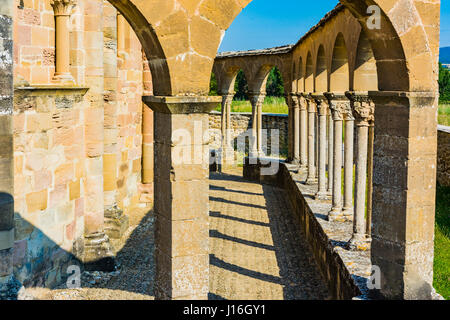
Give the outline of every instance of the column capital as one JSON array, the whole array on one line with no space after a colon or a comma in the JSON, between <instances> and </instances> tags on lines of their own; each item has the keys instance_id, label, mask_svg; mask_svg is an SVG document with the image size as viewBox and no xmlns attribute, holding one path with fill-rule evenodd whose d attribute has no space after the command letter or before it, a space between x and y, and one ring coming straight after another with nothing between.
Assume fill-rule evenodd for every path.
<instances>
[{"instance_id":1,"label":"column capital","mask_svg":"<svg viewBox=\"0 0 450 320\"><path fill-rule=\"evenodd\" d=\"M318 93L312 93L311 96L314 100L316 104L317 108L317 113L318 111L319 115L327 115L327 112L329 108L329 104L328 100L325 96L324 94Z\"/></svg>"},{"instance_id":2,"label":"column capital","mask_svg":"<svg viewBox=\"0 0 450 320\"><path fill-rule=\"evenodd\" d=\"M295 109L299 108L299 101L298 94L294 92L291 92L289 95L290 98L292 102L292 106L291 107Z\"/></svg>"},{"instance_id":3,"label":"column capital","mask_svg":"<svg viewBox=\"0 0 450 320\"><path fill-rule=\"evenodd\" d=\"M343 92L341 93L335 93L327 92L323 95L328 99L329 105L329 107L334 121L343 121L350 109L350 102Z\"/></svg>"},{"instance_id":4,"label":"column capital","mask_svg":"<svg viewBox=\"0 0 450 320\"><path fill-rule=\"evenodd\" d=\"M298 94L299 106L300 110L307 110L308 106L308 104L307 100L302 94Z\"/></svg>"},{"instance_id":5,"label":"column capital","mask_svg":"<svg viewBox=\"0 0 450 320\"><path fill-rule=\"evenodd\" d=\"M375 104L373 100L369 95L368 92L346 92L346 96L348 97L351 102L351 109L354 117L356 121L356 126L369 126L373 123L374 119L374 114Z\"/></svg>"},{"instance_id":6,"label":"column capital","mask_svg":"<svg viewBox=\"0 0 450 320\"><path fill-rule=\"evenodd\" d=\"M77 0L51 0L50 4L53 8L55 17L56 16L70 16L74 7L76 6L77 2Z\"/></svg>"},{"instance_id":7,"label":"column capital","mask_svg":"<svg viewBox=\"0 0 450 320\"><path fill-rule=\"evenodd\" d=\"M262 104L263 103L266 96L266 93L260 92L250 92L248 93L251 104L254 105Z\"/></svg>"}]
</instances>

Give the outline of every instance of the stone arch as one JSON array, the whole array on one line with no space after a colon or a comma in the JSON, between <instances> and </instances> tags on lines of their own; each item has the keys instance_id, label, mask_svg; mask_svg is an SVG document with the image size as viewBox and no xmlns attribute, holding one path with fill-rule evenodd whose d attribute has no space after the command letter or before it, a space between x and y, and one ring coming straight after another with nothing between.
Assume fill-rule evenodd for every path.
<instances>
[{"instance_id":1,"label":"stone arch","mask_svg":"<svg viewBox=\"0 0 450 320\"><path fill-rule=\"evenodd\" d=\"M327 61L325 53L324 45L320 45L318 50L317 53L316 60L316 64L314 80L314 91L317 92L326 92L328 89L328 82L327 65Z\"/></svg>"},{"instance_id":2,"label":"stone arch","mask_svg":"<svg viewBox=\"0 0 450 320\"><path fill-rule=\"evenodd\" d=\"M313 92L314 90L314 70L312 57L311 52L308 52L306 61L305 76L305 89L304 87L305 92Z\"/></svg>"},{"instance_id":3,"label":"stone arch","mask_svg":"<svg viewBox=\"0 0 450 320\"><path fill-rule=\"evenodd\" d=\"M356 52L355 65L353 73L353 80L351 85L351 89L357 91L374 91L378 90L378 81L376 61L369 41L364 32L362 31L360 34L359 38Z\"/></svg>"},{"instance_id":4,"label":"stone arch","mask_svg":"<svg viewBox=\"0 0 450 320\"><path fill-rule=\"evenodd\" d=\"M334 44L333 52L331 61L330 84L330 91L334 92L338 91L343 92L349 90L349 63L347 47L345 41L343 34L339 33L336 38Z\"/></svg>"},{"instance_id":5,"label":"stone arch","mask_svg":"<svg viewBox=\"0 0 450 320\"><path fill-rule=\"evenodd\" d=\"M291 87L292 85L292 92L296 92L298 87L297 80L298 76L297 65L296 67L296 63L294 60L292 70L291 82L292 81Z\"/></svg>"}]
</instances>

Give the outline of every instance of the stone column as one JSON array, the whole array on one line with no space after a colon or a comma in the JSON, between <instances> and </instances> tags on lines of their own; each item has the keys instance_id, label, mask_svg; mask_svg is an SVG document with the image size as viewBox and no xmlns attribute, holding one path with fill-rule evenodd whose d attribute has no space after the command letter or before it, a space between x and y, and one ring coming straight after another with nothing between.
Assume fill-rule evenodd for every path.
<instances>
[{"instance_id":1,"label":"stone column","mask_svg":"<svg viewBox=\"0 0 450 320\"><path fill-rule=\"evenodd\" d=\"M153 202L154 192L153 188L154 176L154 139L153 134L154 124L154 115L152 110L143 102L142 121L142 174L141 197L141 202L145 203L149 203ZM142 54L143 60L143 95L146 96L152 95L153 91L153 86L150 68L144 51Z\"/></svg>"},{"instance_id":2,"label":"stone column","mask_svg":"<svg viewBox=\"0 0 450 320\"><path fill-rule=\"evenodd\" d=\"M326 137L327 124L328 102L325 96L321 94L313 94L311 95L315 102L317 107L318 119L319 132L318 143L318 191L315 195L316 199L322 200L326 200L328 198L326 180L326 148L327 144Z\"/></svg>"},{"instance_id":3,"label":"stone column","mask_svg":"<svg viewBox=\"0 0 450 320\"><path fill-rule=\"evenodd\" d=\"M345 221L342 211L342 142L343 120L344 114L348 107L349 101L343 94L325 93L325 95L329 101L329 106L332 114L333 122L334 139L333 158L333 177L332 208L328 215L328 221Z\"/></svg>"},{"instance_id":4,"label":"stone column","mask_svg":"<svg viewBox=\"0 0 450 320\"><path fill-rule=\"evenodd\" d=\"M364 250L368 249L370 243L366 236L365 206L366 196L367 170L368 134L369 124L374 121L374 103L366 96L362 96L351 94L347 94L351 100L353 114L356 120L357 136L357 149L356 164L355 187L354 221L353 234L348 245L349 249L354 250Z\"/></svg>"},{"instance_id":5,"label":"stone column","mask_svg":"<svg viewBox=\"0 0 450 320\"><path fill-rule=\"evenodd\" d=\"M203 137L209 126L209 118L208 113L216 107L221 101L221 97L150 97L143 97L144 101L154 112L155 125L154 129L155 143L155 261L156 265L155 288L155 299L207 299L209 290L209 253L208 249L209 233L208 217L209 213L209 180L209 154L208 137Z\"/></svg>"},{"instance_id":6,"label":"stone column","mask_svg":"<svg viewBox=\"0 0 450 320\"><path fill-rule=\"evenodd\" d=\"M256 158L262 156L262 107L266 94L264 93L249 93L250 97L250 101L252 105L252 135L250 143L251 143L250 150L249 154L250 158Z\"/></svg>"},{"instance_id":7,"label":"stone column","mask_svg":"<svg viewBox=\"0 0 450 320\"><path fill-rule=\"evenodd\" d=\"M74 79L70 72L70 51L69 28L69 21L72 11L76 4L76 0L52 0L50 3L54 11L55 21L55 46L56 50L55 61L55 73L53 77L53 81L65 84L75 84Z\"/></svg>"},{"instance_id":8,"label":"stone column","mask_svg":"<svg viewBox=\"0 0 450 320\"><path fill-rule=\"evenodd\" d=\"M127 21L119 11L117 11L117 51L118 57L123 58L125 58L127 53L126 52L126 41L127 25Z\"/></svg>"},{"instance_id":9,"label":"stone column","mask_svg":"<svg viewBox=\"0 0 450 320\"><path fill-rule=\"evenodd\" d=\"M288 94L284 95L286 105L288 106L288 151L287 162L292 162L293 158L293 117L292 102Z\"/></svg>"},{"instance_id":10,"label":"stone column","mask_svg":"<svg viewBox=\"0 0 450 320\"><path fill-rule=\"evenodd\" d=\"M2 75L2 84L0 88L1 101L0 106L0 300L3 299L15 298L20 285L13 275L14 236L14 159L13 136L13 99L14 95L13 86L13 36L12 32L13 18L13 1L9 1L0 5L0 25L3 31L0 34L0 50L2 54L0 66L0 71Z\"/></svg>"},{"instance_id":11,"label":"stone column","mask_svg":"<svg viewBox=\"0 0 450 320\"><path fill-rule=\"evenodd\" d=\"M85 160L86 172L86 179L84 183L84 191L86 196L84 218L84 255L83 260L86 270L113 271L115 266L114 257L109 239L105 232L105 213L103 157L105 148L104 97L104 61L103 57L104 51L103 26L103 0L92 0L85 2L84 13L87 21L98 21L98 23L85 24L84 43L86 55L86 63L85 80L86 86L90 88L85 97L86 106L84 111L85 127L85 144L86 156Z\"/></svg>"},{"instance_id":12,"label":"stone column","mask_svg":"<svg viewBox=\"0 0 450 320\"><path fill-rule=\"evenodd\" d=\"M290 93L290 97L291 101L293 117L292 133L293 143L293 156L292 163L296 165L300 164L300 127L299 129L300 123L300 117L299 100L296 93Z\"/></svg>"},{"instance_id":13,"label":"stone column","mask_svg":"<svg viewBox=\"0 0 450 320\"><path fill-rule=\"evenodd\" d=\"M301 93L298 97L299 99L300 121L300 169L307 170L308 162L308 110L308 105L307 101Z\"/></svg>"},{"instance_id":14,"label":"stone column","mask_svg":"<svg viewBox=\"0 0 450 320\"><path fill-rule=\"evenodd\" d=\"M343 212L344 217L348 220L353 220L353 178L354 138L354 117L349 103L345 106L348 108L345 112L344 116L345 124L345 130L344 153L344 199Z\"/></svg>"},{"instance_id":15,"label":"stone column","mask_svg":"<svg viewBox=\"0 0 450 320\"><path fill-rule=\"evenodd\" d=\"M375 120L373 170L373 206L371 244L371 264L378 266L381 273L381 289L376 292L384 298L393 299L430 299L433 279L436 175L437 133L437 92L369 92L368 96L375 104Z\"/></svg>"},{"instance_id":16,"label":"stone column","mask_svg":"<svg viewBox=\"0 0 450 320\"><path fill-rule=\"evenodd\" d=\"M110 3L104 5L103 23L104 45L103 68L104 66L104 143L103 166L103 181L105 205L105 232L110 239L120 240L127 229L129 225L129 219L117 205L118 156L119 157L118 145L117 94L118 87L117 46L117 26L116 21L117 11Z\"/></svg>"},{"instance_id":17,"label":"stone column","mask_svg":"<svg viewBox=\"0 0 450 320\"><path fill-rule=\"evenodd\" d=\"M333 169L333 165L334 159L333 155L334 145L334 126L333 122L332 113L330 109L328 111L328 166L328 187L327 191L328 195L332 196L333 184L333 173L334 175Z\"/></svg>"},{"instance_id":18,"label":"stone column","mask_svg":"<svg viewBox=\"0 0 450 320\"><path fill-rule=\"evenodd\" d=\"M311 185L317 183L316 173L315 158L315 114L317 110L316 107L315 101L311 98L309 94L302 94L306 100L308 105L308 173L306 183Z\"/></svg>"},{"instance_id":19,"label":"stone column","mask_svg":"<svg viewBox=\"0 0 450 320\"><path fill-rule=\"evenodd\" d=\"M367 202L366 225L366 236L369 240L371 237L372 212L373 210L372 204L373 198L373 166L374 144L374 122L371 122L369 128L368 157L367 180L368 178L367 185L368 189L367 194Z\"/></svg>"},{"instance_id":20,"label":"stone column","mask_svg":"<svg viewBox=\"0 0 450 320\"><path fill-rule=\"evenodd\" d=\"M232 165L234 161L234 149L231 144L231 132L232 128L231 123L231 107L232 103L235 93L222 94L221 122L222 138L222 148L221 153L222 165L228 165L226 164Z\"/></svg>"}]
</instances>

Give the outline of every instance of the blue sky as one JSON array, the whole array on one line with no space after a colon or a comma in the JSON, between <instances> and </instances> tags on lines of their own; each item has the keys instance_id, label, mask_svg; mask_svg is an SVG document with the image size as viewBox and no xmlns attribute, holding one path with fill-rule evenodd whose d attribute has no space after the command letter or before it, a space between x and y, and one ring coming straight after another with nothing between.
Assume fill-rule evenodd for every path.
<instances>
[{"instance_id":1,"label":"blue sky","mask_svg":"<svg viewBox=\"0 0 450 320\"><path fill-rule=\"evenodd\" d=\"M241 13L236 19L227 31L219 50L220 52L227 51L259 49L296 43L300 37L321 19L326 13L334 8L338 1L333 0L253 0ZM446 46L450 46L450 0L441 0L441 47Z\"/></svg>"}]
</instances>

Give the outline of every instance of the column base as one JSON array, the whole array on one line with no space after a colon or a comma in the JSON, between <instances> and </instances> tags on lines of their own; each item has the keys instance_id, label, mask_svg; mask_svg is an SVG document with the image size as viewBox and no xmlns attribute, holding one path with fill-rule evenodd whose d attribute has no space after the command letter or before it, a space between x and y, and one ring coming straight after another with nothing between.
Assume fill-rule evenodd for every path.
<instances>
[{"instance_id":1,"label":"column base","mask_svg":"<svg viewBox=\"0 0 450 320\"><path fill-rule=\"evenodd\" d=\"M76 84L74 79L72 75L69 73L59 73L61 74L55 73L52 79L52 82L55 82L66 85L74 85Z\"/></svg>"},{"instance_id":2,"label":"column base","mask_svg":"<svg viewBox=\"0 0 450 320\"><path fill-rule=\"evenodd\" d=\"M129 217L123 214L123 210L122 210L116 206L112 206L114 207L106 209L104 215L105 219L104 223L105 223L104 229L107 236L111 239L121 239L124 234L129 226Z\"/></svg>"},{"instance_id":3,"label":"column base","mask_svg":"<svg viewBox=\"0 0 450 320\"><path fill-rule=\"evenodd\" d=\"M342 211L342 213L347 221L353 221L353 219L354 213L353 208L346 208L344 207Z\"/></svg>"},{"instance_id":4,"label":"column base","mask_svg":"<svg viewBox=\"0 0 450 320\"><path fill-rule=\"evenodd\" d=\"M318 184L318 179L315 177L308 177L305 183L307 185L314 185Z\"/></svg>"},{"instance_id":5,"label":"column base","mask_svg":"<svg viewBox=\"0 0 450 320\"><path fill-rule=\"evenodd\" d=\"M300 161L301 160L294 158L290 160L289 163L296 166L300 166Z\"/></svg>"},{"instance_id":6,"label":"column base","mask_svg":"<svg viewBox=\"0 0 450 320\"><path fill-rule=\"evenodd\" d=\"M115 260L109 240L108 236L104 233L94 233L96 234L87 235L85 236L84 251L84 256L83 260L84 266L86 271L100 271L111 272L115 270Z\"/></svg>"},{"instance_id":7,"label":"column base","mask_svg":"<svg viewBox=\"0 0 450 320\"><path fill-rule=\"evenodd\" d=\"M342 208L338 207L339 208L332 208L330 212L329 210L328 217L328 221L333 222L344 222L346 221L344 215L343 217Z\"/></svg>"},{"instance_id":8,"label":"column base","mask_svg":"<svg viewBox=\"0 0 450 320\"><path fill-rule=\"evenodd\" d=\"M233 149L229 147L225 147L221 149L221 151L220 158L222 166L231 166L235 165L236 162L234 149Z\"/></svg>"},{"instance_id":9,"label":"column base","mask_svg":"<svg viewBox=\"0 0 450 320\"><path fill-rule=\"evenodd\" d=\"M349 241L346 246L347 249L351 251L366 251L370 249L371 239L367 238L365 234L353 234L352 238Z\"/></svg>"},{"instance_id":10,"label":"column base","mask_svg":"<svg viewBox=\"0 0 450 320\"><path fill-rule=\"evenodd\" d=\"M318 200L329 200L330 198L329 194L325 191L320 191L315 194L315 199Z\"/></svg>"}]
</instances>

